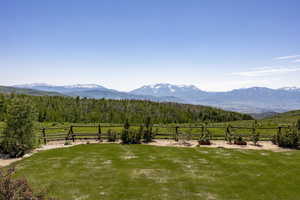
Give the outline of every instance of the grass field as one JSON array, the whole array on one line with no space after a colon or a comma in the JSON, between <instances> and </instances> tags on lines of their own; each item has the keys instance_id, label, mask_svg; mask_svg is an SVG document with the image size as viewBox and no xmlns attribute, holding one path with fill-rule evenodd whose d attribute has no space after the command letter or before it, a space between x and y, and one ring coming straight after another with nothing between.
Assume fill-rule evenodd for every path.
<instances>
[{"instance_id":1,"label":"grass field","mask_svg":"<svg viewBox=\"0 0 300 200\"><path fill-rule=\"evenodd\" d=\"M140 145L96 144L88 144L62 149L58 149L41 152L17 163L17 176L26 176L35 188L49 190L51 196L66 200L72 200L76 199L85 200L105 199L110 200L140 200L158 200L162 199L179 200L200 200L204 199L241 200L290 200L294 200L300 196L299 186L300 182L300 151L294 151L277 153L266 151L195 148L159 147Z\"/></svg>"}]
</instances>

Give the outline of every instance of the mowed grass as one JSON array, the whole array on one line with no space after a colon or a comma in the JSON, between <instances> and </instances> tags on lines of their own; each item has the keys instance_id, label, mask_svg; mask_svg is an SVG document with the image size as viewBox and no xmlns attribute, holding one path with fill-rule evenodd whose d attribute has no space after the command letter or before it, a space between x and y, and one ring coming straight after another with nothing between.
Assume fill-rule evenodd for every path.
<instances>
[{"instance_id":1,"label":"mowed grass","mask_svg":"<svg viewBox=\"0 0 300 200\"><path fill-rule=\"evenodd\" d=\"M145 145L92 144L56 149L37 153L31 157L17 163L17 176L26 176L35 189L48 189L50 196L56 197L62 200L94 200L98 199L111 200L185 200L219 199L224 200L284 200L296 200L300 195L299 185L300 181L300 151L293 151L276 153L268 151L217 149L207 148L194 148L160 147Z\"/></svg>"}]
</instances>

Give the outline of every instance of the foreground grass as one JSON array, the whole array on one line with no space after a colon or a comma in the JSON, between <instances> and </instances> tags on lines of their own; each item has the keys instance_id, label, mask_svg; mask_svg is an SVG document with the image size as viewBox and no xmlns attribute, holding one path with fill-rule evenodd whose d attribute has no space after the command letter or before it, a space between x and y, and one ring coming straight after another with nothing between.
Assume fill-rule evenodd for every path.
<instances>
[{"instance_id":1,"label":"foreground grass","mask_svg":"<svg viewBox=\"0 0 300 200\"><path fill-rule=\"evenodd\" d=\"M238 199L265 200L269 199L276 200L293 200L300 195L299 185L300 181L300 151L276 153L267 151L236 150L224 149L194 148L160 147L140 145L95 144L77 146L64 149L58 149L41 152L17 164L18 176L26 176L35 188L50 190L50 195L65 200L79 199L84 200L106 199L111 200L136 200L141 199L145 200L156 199L185 200L218 199L231 200Z\"/></svg>"}]
</instances>

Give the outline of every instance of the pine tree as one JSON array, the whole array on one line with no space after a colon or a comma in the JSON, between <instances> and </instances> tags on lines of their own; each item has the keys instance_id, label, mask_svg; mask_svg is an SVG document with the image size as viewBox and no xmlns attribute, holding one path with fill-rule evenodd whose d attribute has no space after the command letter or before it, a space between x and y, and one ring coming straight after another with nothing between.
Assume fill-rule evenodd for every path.
<instances>
[{"instance_id":1,"label":"pine tree","mask_svg":"<svg viewBox=\"0 0 300 200\"><path fill-rule=\"evenodd\" d=\"M4 120L5 110L5 101L4 96L0 94L0 121L3 121Z\"/></svg>"},{"instance_id":2,"label":"pine tree","mask_svg":"<svg viewBox=\"0 0 300 200\"><path fill-rule=\"evenodd\" d=\"M8 154L12 157L16 157L23 156L26 152L34 147L35 141L35 137L33 129L34 127L35 114L33 110L32 103L28 100L20 98L14 98L10 100L10 101L7 107L6 123L6 127L3 133L4 134L4 138L1 144L1 149L3 153Z\"/></svg>"}]
</instances>

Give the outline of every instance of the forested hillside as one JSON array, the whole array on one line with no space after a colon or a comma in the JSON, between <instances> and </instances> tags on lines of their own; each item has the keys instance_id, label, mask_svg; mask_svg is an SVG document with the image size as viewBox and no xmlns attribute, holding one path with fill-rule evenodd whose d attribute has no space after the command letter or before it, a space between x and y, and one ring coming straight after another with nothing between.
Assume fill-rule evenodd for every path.
<instances>
[{"instance_id":1,"label":"forested hillside","mask_svg":"<svg viewBox=\"0 0 300 200\"><path fill-rule=\"evenodd\" d=\"M38 96L16 95L0 95L0 120L3 119L3 115L5 112L5 104L12 98L25 98L30 99L37 111L37 117L40 122L48 121L67 122L91 122L114 123L122 123L127 119L132 123L142 123L146 117L150 116L153 123L174 123L201 122L206 121L217 122L252 119L249 115L226 111L210 107L175 103L160 103L148 101L136 100L122 100L94 99L65 97L59 96Z\"/></svg>"}]
</instances>

